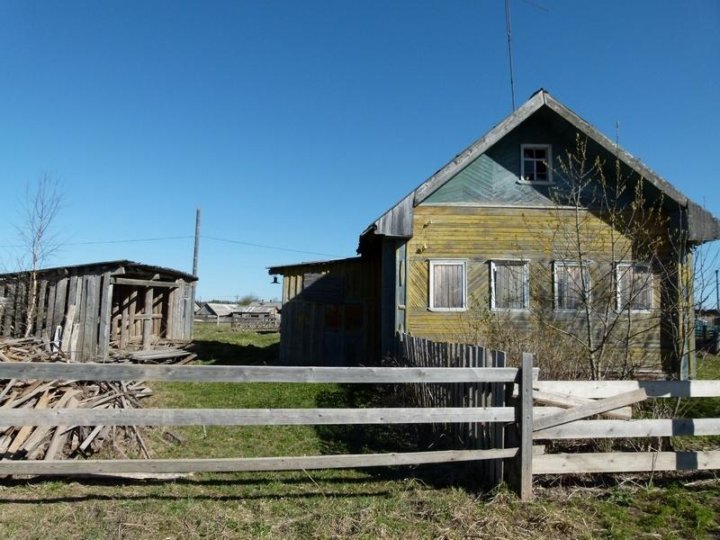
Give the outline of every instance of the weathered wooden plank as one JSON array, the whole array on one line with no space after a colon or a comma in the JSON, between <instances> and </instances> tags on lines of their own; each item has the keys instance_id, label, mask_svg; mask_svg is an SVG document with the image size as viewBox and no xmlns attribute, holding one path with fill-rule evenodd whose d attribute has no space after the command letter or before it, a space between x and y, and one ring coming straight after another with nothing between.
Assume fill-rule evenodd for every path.
<instances>
[{"instance_id":1,"label":"weathered wooden plank","mask_svg":"<svg viewBox=\"0 0 720 540\"><path fill-rule=\"evenodd\" d=\"M63 325L62 339L60 348L62 352L67 353L71 351L71 340L76 311L76 304L71 304L67 306L67 311Z\"/></svg>"},{"instance_id":2,"label":"weathered wooden plank","mask_svg":"<svg viewBox=\"0 0 720 540\"><path fill-rule=\"evenodd\" d=\"M507 422L515 420L515 411L511 408L443 408L430 409L408 408L350 409L97 409L16 409L0 410L0 425L24 426L72 425L85 426L106 425L167 426L190 425L320 425L343 424L408 424L446 422Z\"/></svg>"},{"instance_id":3,"label":"weathered wooden plank","mask_svg":"<svg viewBox=\"0 0 720 540\"><path fill-rule=\"evenodd\" d=\"M13 326L12 322L15 309L16 301L15 293L16 289L16 285L13 283L8 283L6 286L6 290L5 295L7 299L6 303L4 304L3 313L2 336L11 336L13 331Z\"/></svg>"},{"instance_id":4,"label":"weathered wooden plank","mask_svg":"<svg viewBox=\"0 0 720 540\"><path fill-rule=\"evenodd\" d=\"M554 454L536 455L533 460L534 474L568 474L591 473L617 473L692 470L711 470L720 469L720 451L699 451L693 452L593 453L581 454Z\"/></svg>"},{"instance_id":5,"label":"weathered wooden plank","mask_svg":"<svg viewBox=\"0 0 720 540\"><path fill-rule=\"evenodd\" d=\"M617 420L581 420L535 432L532 437L536 440L553 439L618 438L649 437L691 436L720 435L720 418L701 418L697 419L647 419L627 421Z\"/></svg>"},{"instance_id":6,"label":"weathered wooden plank","mask_svg":"<svg viewBox=\"0 0 720 540\"><path fill-rule=\"evenodd\" d=\"M113 283L119 285L127 285L141 287L155 287L174 288L178 287L178 282L171 282L137 279L131 278L117 277L113 278Z\"/></svg>"},{"instance_id":7,"label":"weathered wooden plank","mask_svg":"<svg viewBox=\"0 0 720 540\"><path fill-rule=\"evenodd\" d=\"M570 395L549 393L535 390L533 394L534 401L546 405L559 406L563 408L569 408L585 404L593 401L588 399L578 398ZM631 419L632 410L629 406L624 408L606 412L603 416L625 420Z\"/></svg>"},{"instance_id":8,"label":"weathered wooden plank","mask_svg":"<svg viewBox=\"0 0 720 540\"><path fill-rule=\"evenodd\" d=\"M263 366L192 366L108 364L86 363L82 365L67 364L21 363L0 363L0 379L34 379L51 380L55 379L88 380L138 380L208 382L285 382L388 383L501 382L507 382L510 377L515 377L518 370L514 368L453 368L327 367Z\"/></svg>"},{"instance_id":9,"label":"weathered wooden plank","mask_svg":"<svg viewBox=\"0 0 720 540\"><path fill-rule=\"evenodd\" d=\"M39 282L38 293L36 302L35 325L35 331L34 333L36 337L40 338L42 334L44 316L45 318L46 306L47 280L42 280Z\"/></svg>"},{"instance_id":10,"label":"weathered wooden plank","mask_svg":"<svg viewBox=\"0 0 720 540\"><path fill-rule=\"evenodd\" d=\"M532 377L533 355L529 353L523 353L522 368L520 372L519 407L518 415L519 443L518 455L516 459L519 470L518 486L516 488L521 501L529 501L532 497L533 455L532 445L534 425L533 412L533 400Z\"/></svg>"},{"instance_id":11,"label":"weathered wooden plank","mask_svg":"<svg viewBox=\"0 0 720 540\"><path fill-rule=\"evenodd\" d=\"M25 280L21 280L17 283L13 333L17 336L22 336L23 334L25 322L25 315L27 311L27 284Z\"/></svg>"},{"instance_id":12,"label":"weathered wooden plank","mask_svg":"<svg viewBox=\"0 0 720 540\"><path fill-rule=\"evenodd\" d=\"M649 397L720 397L720 380L694 380L690 381L537 381L533 387L544 392L565 394L576 397L592 399L604 398L638 389L644 389Z\"/></svg>"},{"instance_id":13,"label":"weathered wooden plank","mask_svg":"<svg viewBox=\"0 0 720 540\"><path fill-rule=\"evenodd\" d=\"M97 356L98 348L99 310L100 302L100 291L101 275L87 276L87 295L85 304L86 312L84 322L84 331L82 347L83 355L81 360L86 361L93 359Z\"/></svg>"},{"instance_id":14,"label":"weathered wooden plank","mask_svg":"<svg viewBox=\"0 0 720 540\"><path fill-rule=\"evenodd\" d=\"M51 338L53 330L52 324L54 319L55 297L56 286L54 283L48 285L47 292L48 297L47 302L47 308L45 314L45 320L44 329L43 335Z\"/></svg>"},{"instance_id":15,"label":"weathered wooden plank","mask_svg":"<svg viewBox=\"0 0 720 540\"><path fill-rule=\"evenodd\" d=\"M251 472L354 468L388 466L413 465L509 458L514 455L517 449L503 449L501 450L463 450L403 453L328 455L319 456L251 458L179 459L119 460L17 461L0 461L0 474L29 475L114 474L119 473L180 473L203 472Z\"/></svg>"},{"instance_id":16,"label":"weathered wooden plank","mask_svg":"<svg viewBox=\"0 0 720 540\"><path fill-rule=\"evenodd\" d=\"M637 389L629 392L598 400L594 402L574 407L556 415L547 416L535 420L534 430L537 431L584 418L645 400L647 395L644 389Z\"/></svg>"},{"instance_id":17,"label":"weathered wooden plank","mask_svg":"<svg viewBox=\"0 0 720 540\"><path fill-rule=\"evenodd\" d=\"M106 272L102 276L100 284L101 292L100 309L99 314L100 318L99 322L98 339L98 357L101 359L106 359L108 355L110 336L110 328L112 312L112 303L113 285L111 281L110 273Z\"/></svg>"},{"instance_id":18,"label":"weathered wooden plank","mask_svg":"<svg viewBox=\"0 0 720 540\"><path fill-rule=\"evenodd\" d=\"M62 325L66 310L67 294L69 279L67 278L62 278L56 283L55 290L55 298L53 299L54 305L50 336L54 335L56 327Z\"/></svg>"},{"instance_id":19,"label":"weathered wooden plank","mask_svg":"<svg viewBox=\"0 0 720 540\"><path fill-rule=\"evenodd\" d=\"M564 407L544 406L535 406L533 411L535 419L541 418L553 415L557 415L568 410L568 409ZM628 411L627 414L630 415L629 410L632 408L628 406L620 409L615 409L615 411Z\"/></svg>"},{"instance_id":20,"label":"weathered wooden plank","mask_svg":"<svg viewBox=\"0 0 720 540\"><path fill-rule=\"evenodd\" d=\"M143 314L148 318L143 318L142 348L146 350L150 349L152 344L152 329L153 325L152 321L154 293L152 287L148 287L145 291L144 308Z\"/></svg>"}]
</instances>

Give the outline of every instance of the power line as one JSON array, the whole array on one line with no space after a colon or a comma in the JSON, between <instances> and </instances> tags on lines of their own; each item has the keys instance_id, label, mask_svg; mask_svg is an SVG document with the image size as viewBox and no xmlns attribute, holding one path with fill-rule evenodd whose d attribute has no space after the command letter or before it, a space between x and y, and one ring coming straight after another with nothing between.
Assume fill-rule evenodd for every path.
<instances>
[{"instance_id":1,"label":"power line","mask_svg":"<svg viewBox=\"0 0 720 540\"><path fill-rule=\"evenodd\" d=\"M324 253L325 252L320 252L296 249L256 243L239 240L229 239L211 236L207 236L203 235L202 238L205 239L228 243L244 245L254 247L297 253L333 257L342 257L341 255Z\"/></svg>"},{"instance_id":2,"label":"power line","mask_svg":"<svg viewBox=\"0 0 720 540\"><path fill-rule=\"evenodd\" d=\"M266 249L296 253L332 257L343 257L340 255L285 247L251 242L235 239L224 238L212 236L200 235L203 239ZM98 240L94 241L68 242L63 242L62 245L67 246L100 245L121 244L133 243L152 242L174 240L182 240L193 239L195 236L186 235L184 236L172 236L130 239ZM0 248L23 248L27 246L21 244L9 244L5 245L0 245Z\"/></svg>"}]
</instances>

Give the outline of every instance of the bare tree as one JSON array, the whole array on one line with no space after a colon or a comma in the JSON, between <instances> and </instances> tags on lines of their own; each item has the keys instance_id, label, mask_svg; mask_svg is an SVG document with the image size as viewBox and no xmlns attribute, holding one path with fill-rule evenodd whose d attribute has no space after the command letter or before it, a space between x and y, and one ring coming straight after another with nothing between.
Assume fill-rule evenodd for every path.
<instances>
[{"instance_id":1,"label":"bare tree","mask_svg":"<svg viewBox=\"0 0 720 540\"><path fill-rule=\"evenodd\" d=\"M23 214L21 224L16 227L23 246L23 252L18 261L18 268L25 273L26 279L27 302L25 313L25 323L24 336L29 336L33 328L33 322L37 314L38 294L38 271L57 250L60 246L58 235L52 230L63 204L63 198L61 188L57 180L52 177L47 173L43 173L33 185L28 185L26 189Z\"/></svg>"},{"instance_id":2,"label":"bare tree","mask_svg":"<svg viewBox=\"0 0 720 540\"><path fill-rule=\"evenodd\" d=\"M522 259L499 265L490 265L491 298L489 302L475 300L461 327L484 345L509 350L521 348L537 353L541 362L556 375L597 378L634 376L641 367L657 368L660 359L666 368L670 367L662 351L672 347L674 359L686 357L692 349L693 288L692 247L688 242L682 219L682 210L642 178L632 172L618 159L606 161L589 153L587 139L578 136L573 147L569 148L556 160L552 185L548 194L553 203L539 223L537 212L528 218L525 229L534 231L535 240L519 239L516 251ZM525 248L535 254L524 254Z\"/></svg>"}]
</instances>

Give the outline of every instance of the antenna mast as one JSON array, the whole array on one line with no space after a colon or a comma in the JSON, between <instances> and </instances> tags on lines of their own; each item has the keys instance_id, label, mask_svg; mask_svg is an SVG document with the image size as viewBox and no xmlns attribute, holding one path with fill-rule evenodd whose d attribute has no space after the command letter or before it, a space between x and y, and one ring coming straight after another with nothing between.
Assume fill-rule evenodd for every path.
<instances>
[{"instance_id":1,"label":"antenna mast","mask_svg":"<svg viewBox=\"0 0 720 540\"><path fill-rule=\"evenodd\" d=\"M512 105L512 109L514 112L516 108L515 95L514 72L513 64L512 43L511 17L510 0L505 0L505 19L509 59L510 81Z\"/></svg>"}]
</instances>

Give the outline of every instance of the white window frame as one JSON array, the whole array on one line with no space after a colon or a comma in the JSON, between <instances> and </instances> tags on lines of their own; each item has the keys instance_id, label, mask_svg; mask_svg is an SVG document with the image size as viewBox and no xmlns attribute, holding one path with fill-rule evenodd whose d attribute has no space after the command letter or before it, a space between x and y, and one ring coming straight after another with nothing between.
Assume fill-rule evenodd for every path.
<instances>
[{"instance_id":1,"label":"white window frame","mask_svg":"<svg viewBox=\"0 0 720 540\"><path fill-rule=\"evenodd\" d=\"M491 309L498 311L521 312L525 312L529 310L529 261L525 260L509 259L498 259L490 261L490 301ZM522 267L522 278L525 286L524 289L523 308L508 308L496 306L496 286L495 281L497 265L508 266L515 266Z\"/></svg>"},{"instance_id":2,"label":"white window frame","mask_svg":"<svg viewBox=\"0 0 720 540\"><path fill-rule=\"evenodd\" d=\"M620 312L628 309L632 313L650 313L654 308L655 303L654 298L654 276L650 264L637 262L620 262L615 264L616 304L616 311ZM649 278L646 285L649 289L650 295L650 306L647 308L627 308L622 303L622 279L623 271L630 268L634 269L641 269L649 273Z\"/></svg>"},{"instance_id":3,"label":"white window frame","mask_svg":"<svg viewBox=\"0 0 720 540\"><path fill-rule=\"evenodd\" d=\"M433 259L429 261L429 277L428 300L429 311L446 312L461 312L467 310L467 261L463 259ZM462 307L438 307L434 306L434 268L439 265L454 265L462 267Z\"/></svg>"},{"instance_id":4,"label":"white window frame","mask_svg":"<svg viewBox=\"0 0 720 540\"><path fill-rule=\"evenodd\" d=\"M548 185L553 184L552 157L552 146L549 144L521 144L520 153L520 182L522 183L534 185ZM547 154L546 166L547 164L548 180L530 180L526 178L525 169L524 149L545 149Z\"/></svg>"},{"instance_id":5,"label":"white window frame","mask_svg":"<svg viewBox=\"0 0 720 540\"><path fill-rule=\"evenodd\" d=\"M589 268L590 261L585 261L581 262L572 260L558 260L553 262L553 287L554 309L555 311L566 312L572 312L577 311L578 308L559 307L558 270L559 266L574 268L582 268L586 274L587 278L586 280L587 290L585 292L588 305L592 303L592 297L591 293L592 289L592 283Z\"/></svg>"}]
</instances>

